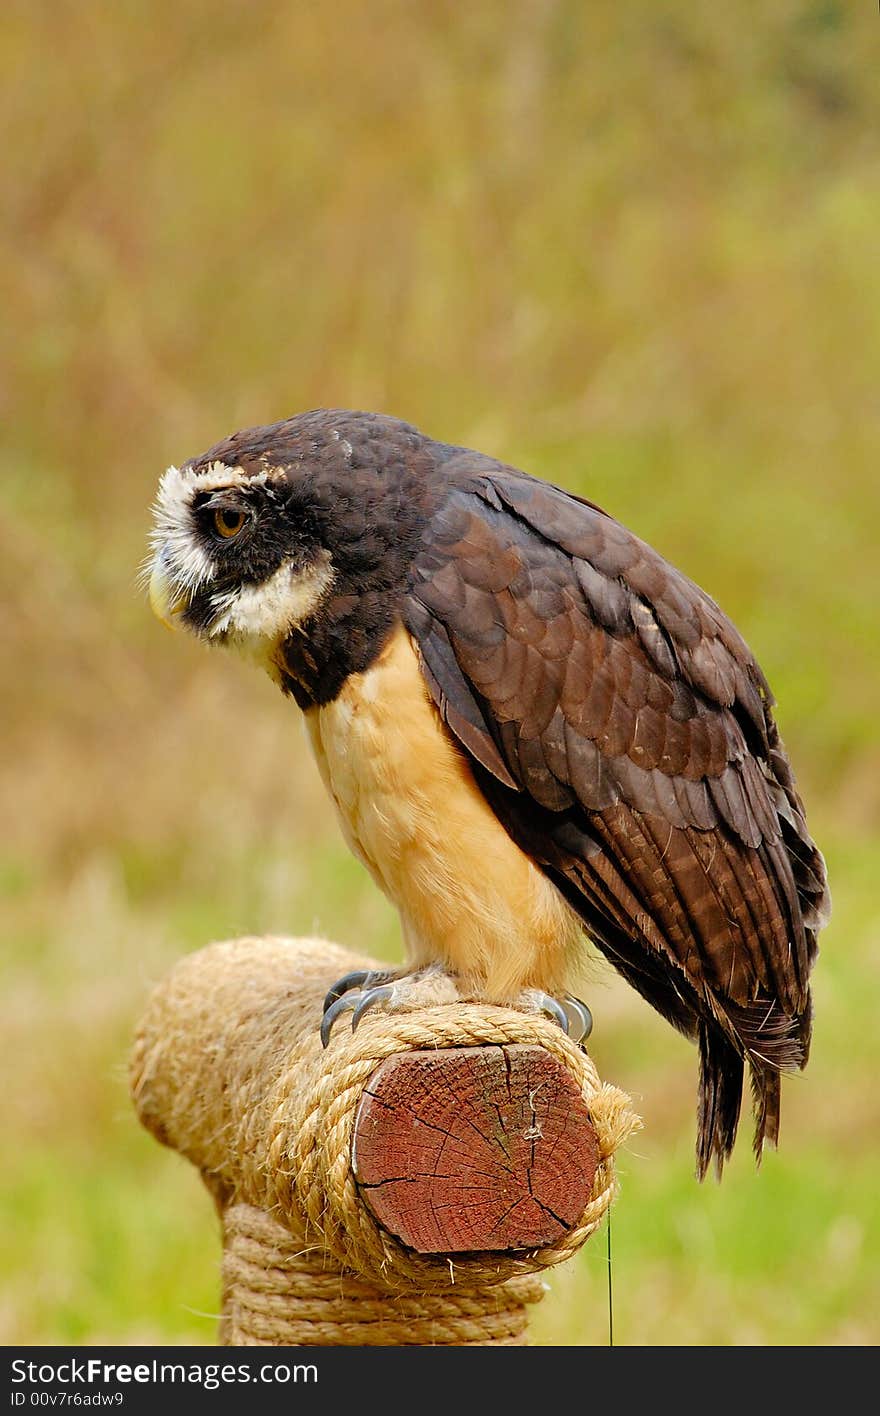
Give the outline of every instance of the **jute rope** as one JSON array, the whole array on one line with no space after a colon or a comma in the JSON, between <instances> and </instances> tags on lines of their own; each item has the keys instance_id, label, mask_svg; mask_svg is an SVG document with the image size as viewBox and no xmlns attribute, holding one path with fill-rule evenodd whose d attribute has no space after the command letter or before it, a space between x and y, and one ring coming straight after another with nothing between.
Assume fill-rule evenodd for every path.
<instances>
[{"instance_id":1,"label":"jute rope","mask_svg":"<svg viewBox=\"0 0 880 1416\"><path fill-rule=\"evenodd\" d=\"M229 1343L285 1344L517 1343L525 1339L525 1306L541 1295L539 1272L572 1256L602 1221L615 1191L613 1152L639 1124L624 1093L601 1082L590 1059L549 1018L486 1005L446 1005L411 1012L367 1014L354 1035L344 1015L324 1052L318 1034L322 996L332 980L353 969L376 965L325 941L267 938L215 944L180 961L153 994L135 1043L132 1059L132 1094L145 1127L196 1163L219 1205L224 1225L224 1317L220 1338ZM380 1226L358 1191L351 1168L351 1138L357 1106L367 1081L383 1059L407 1050L511 1043L539 1044L570 1070L580 1087L598 1138L599 1161L589 1202L578 1223L554 1246L527 1252L421 1255L408 1248Z\"/></svg>"},{"instance_id":2,"label":"jute rope","mask_svg":"<svg viewBox=\"0 0 880 1416\"><path fill-rule=\"evenodd\" d=\"M263 1211L245 1204L229 1205L223 1216L224 1252L223 1262L224 1314L221 1338L228 1345L330 1345L334 1346L471 1345L524 1345L527 1336L527 1305L540 1300L544 1284L538 1275L527 1275L487 1287L435 1294L419 1290L403 1292L374 1285L345 1271L328 1268L322 1252L306 1245Z\"/></svg>"},{"instance_id":3,"label":"jute rope","mask_svg":"<svg viewBox=\"0 0 880 1416\"><path fill-rule=\"evenodd\" d=\"M468 1282L491 1283L518 1273L534 1272L567 1259L578 1250L603 1219L614 1193L613 1152L632 1127L627 1099L615 1088L601 1085L591 1060L544 1015L527 1015L486 1005L454 1004L415 1013L367 1017L355 1034L342 1027L326 1058L318 1058L304 1069L297 1060L281 1075L276 1093L278 1104L269 1121L269 1169L273 1182L273 1202L285 1215L297 1210L339 1264L387 1284L430 1283L434 1288L461 1285L463 1266ZM414 1253L383 1229L361 1201L351 1168L351 1136L357 1106L364 1088L381 1061L405 1050L524 1042L543 1046L578 1078L599 1142L599 1160L590 1200L580 1221L558 1245L515 1257L497 1254L458 1256L451 1272L433 1256Z\"/></svg>"}]
</instances>

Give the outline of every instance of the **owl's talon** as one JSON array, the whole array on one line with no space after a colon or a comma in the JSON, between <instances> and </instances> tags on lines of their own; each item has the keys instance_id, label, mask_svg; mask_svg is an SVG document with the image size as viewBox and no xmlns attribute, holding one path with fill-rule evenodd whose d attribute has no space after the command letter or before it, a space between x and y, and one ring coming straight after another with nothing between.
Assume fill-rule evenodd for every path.
<instances>
[{"instance_id":1,"label":"owl's talon","mask_svg":"<svg viewBox=\"0 0 880 1416\"><path fill-rule=\"evenodd\" d=\"M348 992L354 989L360 989L370 977L370 971L352 971L343 976L334 983L325 996L322 1010L325 1014L335 1002Z\"/></svg>"},{"instance_id":2,"label":"owl's talon","mask_svg":"<svg viewBox=\"0 0 880 1416\"><path fill-rule=\"evenodd\" d=\"M547 1014L555 1020L566 1035L570 1035L570 1022L569 1017L563 1005L556 999L546 994L539 992L535 995L535 1001L539 1010Z\"/></svg>"},{"instance_id":3,"label":"owl's talon","mask_svg":"<svg viewBox=\"0 0 880 1416\"><path fill-rule=\"evenodd\" d=\"M390 1000L395 992L392 984L385 984L364 991L354 1008L352 1020L352 1033L356 1030L365 1012L379 1002Z\"/></svg>"},{"instance_id":4,"label":"owl's talon","mask_svg":"<svg viewBox=\"0 0 880 1416\"><path fill-rule=\"evenodd\" d=\"M393 971L379 970L350 972L336 981L326 995L323 1004L323 1011L326 1012L334 1002L345 994L352 991L367 991L379 984L383 984L395 976Z\"/></svg>"},{"instance_id":5,"label":"owl's talon","mask_svg":"<svg viewBox=\"0 0 880 1416\"><path fill-rule=\"evenodd\" d=\"M569 1034L572 1040L577 1043L584 1043L591 1033L593 1026L593 1018L589 1007L581 1000L571 995L565 995L561 1002L564 1009L569 1019Z\"/></svg>"},{"instance_id":6,"label":"owl's talon","mask_svg":"<svg viewBox=\"0 0 880 1416\"><path fill-rule=\"evenodd\" d=\"M342 1012L355 1009L359 995L354 995L350 992L346 992L343 996L338 996L324 1012L320 1027L320 1037L322 1045L325 1049L329 1045L331 1031L334 1023Z\"/></svg>"}]
</instances>

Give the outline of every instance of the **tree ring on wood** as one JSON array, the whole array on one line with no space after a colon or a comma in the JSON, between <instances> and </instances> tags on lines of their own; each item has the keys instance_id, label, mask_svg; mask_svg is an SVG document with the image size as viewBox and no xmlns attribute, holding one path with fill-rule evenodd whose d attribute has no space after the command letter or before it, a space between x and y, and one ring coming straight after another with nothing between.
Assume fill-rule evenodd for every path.
<instances>
[{"instance_id":1,"label":"tree ring on wood","mask_svg":"<svg viewBox=\"0 0 880 1416\"><path fill-rule=\"evenodd\" d=\"M383 1227L411 1249L426 1254L533 1249L558 1244L580 1220L590 1199L600 1153L597 1135L576 1078L557 1059L537 1044L511 1044L401 1052L384 1060L369 1077L358 1106L352 1136L352 1168L361 1197Z\"/></svg>"}]
</instances>

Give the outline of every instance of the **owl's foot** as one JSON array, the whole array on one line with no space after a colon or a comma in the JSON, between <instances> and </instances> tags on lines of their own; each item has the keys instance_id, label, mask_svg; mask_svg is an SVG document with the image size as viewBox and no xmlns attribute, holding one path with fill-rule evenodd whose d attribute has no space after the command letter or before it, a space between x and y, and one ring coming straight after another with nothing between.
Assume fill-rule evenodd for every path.
<instances>
[{"instance_id":1,"label":"owl's foot","mask_svg":"<svg viewBox=\"0 0 880 1416\"><path fill-rule=\"evenodd\" d=\"M392 970L349 973L335 983L325 997L320 1033L323 1047L328 1045L333 1024L342 1012L352 1011L352 1033L356 1029L365 1012L377 1004L385 1002L398 1009L408 1010L418 1007L461 1001L456 982L441 966L432 965L410 973Z\"/></svg>"},{"instance_id":2,"label":"owl's foot","mask_svg":"<svg viewBox=\"0 0 880 1416\"><path fill-rule=\"evenodd\" d=\"M590 1009L583 1001L571 995L565 995L562 1001L562 1005L569 1019L569 1034L574 1042L582 1044L587 1040L593 1030L593 1017Z\"/></svg>"},{"instance_id":3,"label":"owl's foot","mask_svg":"<svg viewBox=\"0 0 880 1416\"><path fill-rule=\"evenodd\" d=\"M352 1033L356 1030L365 1012L380 1004L387 1004L393 1009L411 1009L462 1000L455 979L440 966L433 965L410 973L392 970L350 973L339 980L326 994L320 1032L322 1045L327 1048L333 1025L342 1012L352 1011ZM586 1004L569 994L557 999L537 990L527 990L517 1002L526 1011L539 1011L548 1014L575 1043L583 1043L590 1034L593 1023L591 1012Z\"/></svg>"},{"instance_id":4,"label":"owl's foot","mask_svg":"<svg viewBox=\"0 0 880 1416\"><path fill-rule=\"evenodd\" d=\"M335 982L325 996L322 1009L325 1014L337 1000L341 1000L343 996L355 990L369 990L374 987L387 982L398 976L394 970L378 970L374 971L356 971L348 973Z\"/></svg>"}]
</instances>

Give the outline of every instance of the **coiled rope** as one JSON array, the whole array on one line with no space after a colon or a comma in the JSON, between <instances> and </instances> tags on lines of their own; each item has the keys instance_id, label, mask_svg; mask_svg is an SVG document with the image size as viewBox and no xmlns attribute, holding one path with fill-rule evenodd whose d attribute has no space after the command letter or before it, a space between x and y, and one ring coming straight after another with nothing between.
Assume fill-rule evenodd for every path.
<instances>
[{"instance_id":1,"label":"coiled rope","mask_svg":"<svg viewBox=\"0 0 880 1416\"><path fill-rule=\"evenodd\" d=\"M323 995L332 980L354 969L376 966L326 941L247 938L213 945L181 960L152 994L135 1042L131 1064L132 1093L142 1122L158 1139L183 1153L199 1168L221 1211L224 1241L222 1341L229 1344L297 1345L513 1344L525 1341L526 1306L542 1296L541 1271L572 1256L601 1223L615 1192L613 1153L639 1123L624 1093L600 1081L590 1058L547 1017L487 1005L453 1004L411 1011L366 1014L356 1033L341 1019L325 1052L317 1035ZM554 1245L531 1251L421 1254L409 1249L379 1224L358 1188L350 1159L355 1113L368 1080L385 1058L408 1050L533 1043L546 1049L576 1078L598 1140L599 1159L589 1200L579 1221Z\"/></svg>"}]
</instances>

